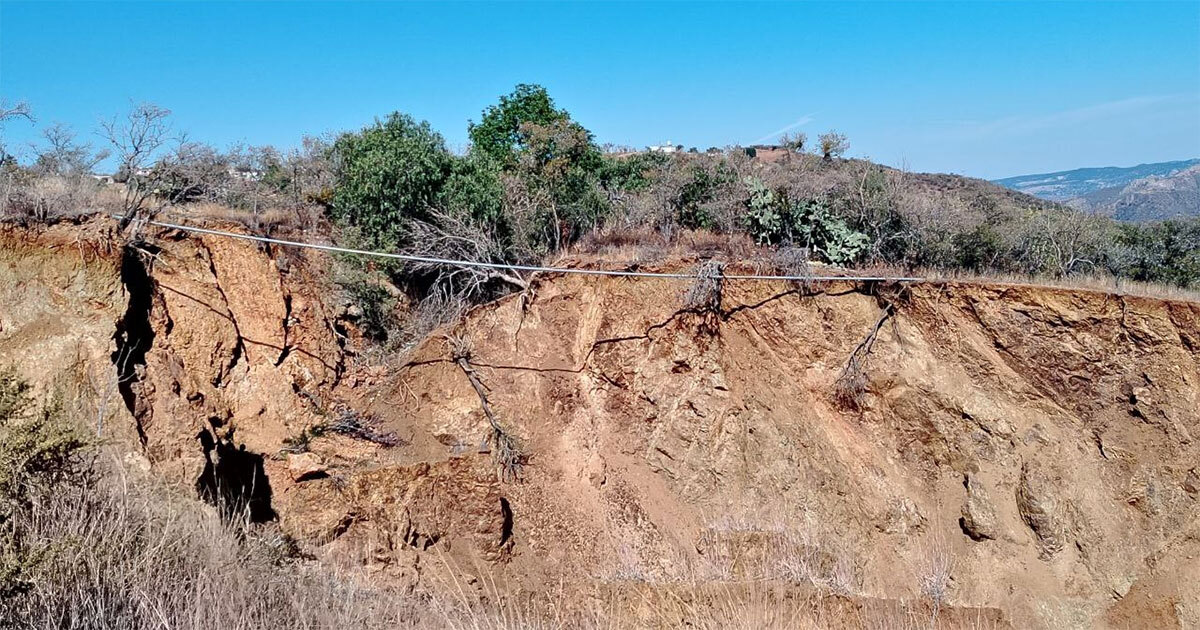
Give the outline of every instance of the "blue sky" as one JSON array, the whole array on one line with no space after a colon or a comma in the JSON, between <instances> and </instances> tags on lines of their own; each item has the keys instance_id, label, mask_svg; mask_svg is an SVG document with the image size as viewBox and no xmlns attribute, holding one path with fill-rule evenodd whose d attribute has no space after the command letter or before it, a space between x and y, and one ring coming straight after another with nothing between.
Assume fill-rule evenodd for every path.
<instances>
[{"instance_id":1,"label":"blue sky","mask_svg":"<svg viewBox=\"0 0 1200 630\"><path fill-rule=\"evenodd\" d=\"M30 102L39 124L9 123L4 131L7 146L27 146L45 123L61 122L90 135L100 119L128 109L131 101L149 101L168 108L192 138L223 146L238 142L293 147L303 134L355 129L395 109L429 121L454 146L465 145L467 121L519 82L540 83L602 142L642 146L667 140L697 148L752 143L792 124L812 137L831 128L848 134L853 155L915 170L954 172L989 178L1086 166L1127 165L1200 156L1200 2L994 3L600 3L260 3L168 2L67 4L0 0L0 98Z\"/></svg>"}]
</instances>

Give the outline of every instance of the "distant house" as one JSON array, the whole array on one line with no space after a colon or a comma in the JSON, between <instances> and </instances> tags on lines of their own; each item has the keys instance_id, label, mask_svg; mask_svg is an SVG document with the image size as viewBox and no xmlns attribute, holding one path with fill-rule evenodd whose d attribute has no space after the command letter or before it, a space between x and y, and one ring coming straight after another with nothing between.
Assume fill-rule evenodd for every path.
<instances>
[{"instance_id":1,"label":"distant house","mask_svg":"<svg viewBox=\"0 0 1200 630\"><path fill-rule=\"evenodd\" d=\"M670 140L661 145L652 145L647 148L648 152L667 153L674 153L679 151L681 146L672 144Z\"/></svg>"},{"instance_id":2,"label":"distant house","mask_svg":"<svg viewBox=\"0 0 1200 630\"><path fill-rule=\"evenodd\" d=\"M240 179L244 181L257 182L261 180L264 174L263 171L242 167L230 167L227 171L227 173L231 178Z\"/></svg>"},{"instance_id":3,"label":"distant house","mask_svg":"<svg viewBox=\"0 0 1200 630\"><path fill-rule=\"evenodd\" d=\"M793 152L789 149L779 145L767 145L759 144L744 148L745 152L749 157L768 162L773 162L785 158Z\"/></svg>"},{"instance_id":4,"label":"distant house","mask_svg":"<svg viewBox=\"0 0 1200 630\"><path fill-rule=\"evenodd\" d=\"M114 177L111 175L91 174L91 177L99 183L103 185L109 185L114 183Z\"/></svg>"}]
</instances>

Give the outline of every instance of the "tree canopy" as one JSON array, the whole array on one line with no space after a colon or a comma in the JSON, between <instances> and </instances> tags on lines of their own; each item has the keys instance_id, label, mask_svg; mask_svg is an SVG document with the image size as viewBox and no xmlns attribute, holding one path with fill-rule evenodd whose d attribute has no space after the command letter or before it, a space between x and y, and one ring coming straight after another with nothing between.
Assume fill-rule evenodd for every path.
<instances>
[{"instance_id":1,"label":"tree canopy","mask_svg":"<svg viewBox=\"0 0 1200 630\"><path fill-rule=\"evenodd\" d=\"M547 126L556 122L569 120L571 116L565 111L556 107L545 87L533 84L518 84L510 94L501 96L497 104L489 106L484 112L479 123L470 122L468 131L473 150L480 151L503 164L510 164L515 161L517 153L526 146L528 139L527 133L521 126L528 124Z\"/></svg>"},{"instance_id":2,"label":"tree canopy","mask_svg":"<svg viewBox=\"0 0 1200 630\"><path fill-rule=\"evenodd\" d=\"M336 140L332 148L338 176L332 202L334 217L344 223L357 228L378 245L393 246L400 242L404 226L410 219L428 220L432 207L452 169L452 158L441 135L434 131L426 121L418 122L406 114L395 112L382 121L378 121L359 132L344 134Z\"/></svg>"}]
</instances>

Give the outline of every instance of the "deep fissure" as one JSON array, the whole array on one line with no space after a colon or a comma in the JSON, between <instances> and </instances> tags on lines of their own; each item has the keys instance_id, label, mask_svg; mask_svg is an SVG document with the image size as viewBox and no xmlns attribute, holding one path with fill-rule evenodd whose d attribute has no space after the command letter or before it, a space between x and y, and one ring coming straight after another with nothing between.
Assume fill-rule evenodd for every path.
<instances>
[{"instance_id":1,"label":"deep fissure","mask_svg":"<svg viewBox=\"0 0 1200 630\"><path fill-rule=\"evenodd\" d=\"M154 255L158 253L158 248L144 244L137 246L130 244L123 248L120 270L120 278L128 297L125 313L116 323L114 335L115 349L110 358L116 369L117 388L127 409L137 422L137 431L144 447L146 440L143 423L137 408L137 394L135 386L140 380L139 368L146 366L146 356L153 344L155 333L150 320L154 291L154 282L151 276L150 265Z\"/></svg>"}]
</instances>

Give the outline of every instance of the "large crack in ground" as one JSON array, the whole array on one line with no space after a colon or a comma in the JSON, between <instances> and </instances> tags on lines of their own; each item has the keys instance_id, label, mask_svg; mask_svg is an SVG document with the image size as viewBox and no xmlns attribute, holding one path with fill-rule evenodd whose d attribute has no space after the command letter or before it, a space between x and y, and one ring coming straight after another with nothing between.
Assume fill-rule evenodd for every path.
<instances>
[{"instance_id":1,"label":"large crack in ground","mask_svg":"<svg viewBox=\"0 0 1200 630\"><path fill-rule=\"evenodd\" d=\"M146 364L146 356L154 342L155 334L150 318L155 289L149 265L158 251L156 247L148 245L137 246L130 244L123 248L120 270L121 281L128 295L128 303L124 314L116 323L114 335L115 349L110 358L116 370L117 388L127 409L134 418L139 439L143 447L148 443L145 428L149 408L138 408L138 385L141 381L141 370Z\"/></svg>"}]
</instances>

